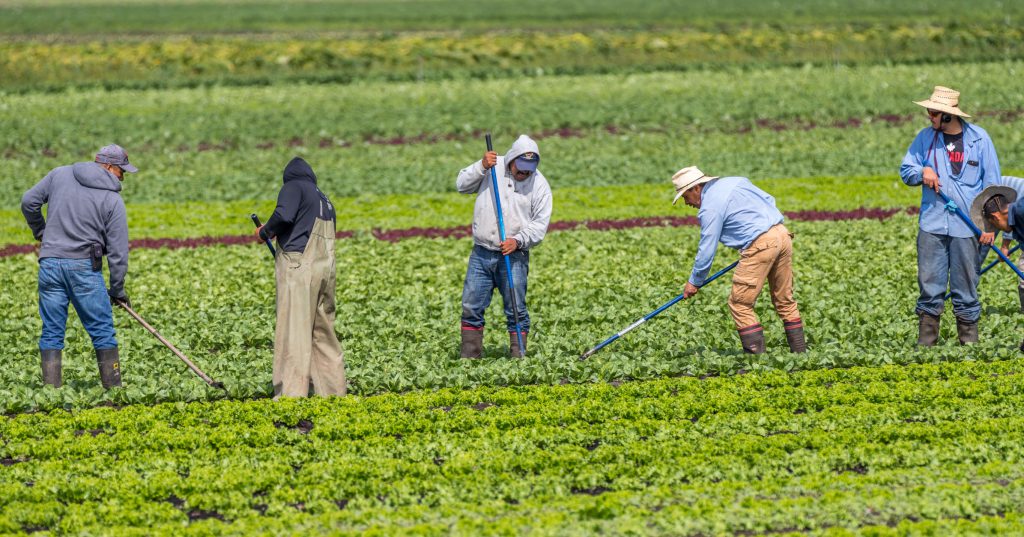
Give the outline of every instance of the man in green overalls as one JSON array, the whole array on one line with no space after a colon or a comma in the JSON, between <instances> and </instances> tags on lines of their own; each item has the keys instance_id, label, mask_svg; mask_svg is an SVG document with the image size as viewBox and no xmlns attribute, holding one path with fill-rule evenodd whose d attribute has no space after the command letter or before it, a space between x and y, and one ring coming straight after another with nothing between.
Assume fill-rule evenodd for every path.
<instances>
[{"instance_id":1,"label":"man in green overalls","mask_svg":"<svg viewBox=\"0 0 1024 537\"><path fill-rule=\"evenodd\" d=\"M316 186L316 177L310 165L300 157L291 160L284 170L283 183L274 213L257 232L262 241L276 237L278 245L276 258L277 310L273 372L274 397L307 397L312 383L316 395L346 395L346 379L343 352L334 330L335 310L335 256L334 247L336 220L333 204Z\"/></svg>"}]
</instances>

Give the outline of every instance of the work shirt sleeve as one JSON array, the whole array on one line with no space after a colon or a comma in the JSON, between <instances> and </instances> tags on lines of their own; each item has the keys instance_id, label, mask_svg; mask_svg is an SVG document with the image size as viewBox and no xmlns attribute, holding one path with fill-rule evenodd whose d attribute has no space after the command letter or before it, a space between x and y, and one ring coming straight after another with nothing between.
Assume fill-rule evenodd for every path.
<instances>
[{"instance_id":1,"label":"work shirt sleeve","mask_svg":"<svg viewBox=\"0 0 1024 537\"><path fill-rule=\"evenodd\" d=\"M926 165L927 153L927 136L918 135L912 143L903 159L900 169L900 176L904 183L909 186L920 186L923 182L923 169Z\"/></svg>"},{"instance_id":2,"label":"work shirt sleeve","mask_svg":"<svg viewBox=\"0 0 1024 537\"><path fill-rule=\"evenodd\" d=\"M275 210L260 232L260 239L267 240L280 234L281 230L294 223L301 205L302 199L302 191L300 185L293 182L284 184L280 190Z\"/></svg>"},{"instance_id":3,"label":"work shirt sleeve","mask_svg":"<svg viewBox=\"0 0 1024 537\"><path fill-rule=\"evenodd\" d=\"M125 296L124 286L128 265L129 241L125 204L119 197L108 217L105 226L105 245L110 281L110 288L108 292L112 297L120 297Z\"/></svg>"},{"instance_id":4,"label":"work shirt sleeve","mask_svg":"<svg viewBox=\"0 0 1024 537\"><path fill-rule=\"evenodd\" d=\"M53 172L51 172L23 195L21 206L22 212L33 234L35 240L42 241L46 223L41 210L43 204L48 203Z\"/></svg>"},{"instance_id":5,"label":"work shirt sleeve","mask_svg":"<svg viewBox=\"0 0 1024 537\"><path fill-rule=\"evenodd\" d=\"M458 193L468 194L477 193L484 178L488 171L483 167L482 160L480 160L461 170L457 177L456 186Z\"/></svg>"},{"instance_id":6,"label":"work shirt sleeve","mask_svg":"<svg viewBox=\"0 0 1024 537\"><path fill-rule=\"evenodd\" d=\"M531 202L531 211L530 220L526 227L514 236L521 244L523 249L528 249L539 244L544 238L549 225L552 212L552 194L549 186L545 183L535 194Z\"/></svg>"},{"instance_id":7,"label":"work shirt sleeve","mask_svg":"<svg viewBox=\"0 0 1024 537\"><path fill-rule=\"evenodd\" d=\"M989 137L986 141L982 156L983 174L983 187L1002 184L1001 168L993 143Z\"/></svg>"},{"instance_id":8,"label":"work shirt sleeve","mask_svg":"<svg viewBox=\"0 0 1024 537\"><path fill-rule=\"evenodd\" d=\"M724 223L724 216L722 211L714 209L702 210L698 214L701 227L701 236L696 257L689 281L693 285L699 287L705 282L713 262Z\"/></svg>"}]
</instances>

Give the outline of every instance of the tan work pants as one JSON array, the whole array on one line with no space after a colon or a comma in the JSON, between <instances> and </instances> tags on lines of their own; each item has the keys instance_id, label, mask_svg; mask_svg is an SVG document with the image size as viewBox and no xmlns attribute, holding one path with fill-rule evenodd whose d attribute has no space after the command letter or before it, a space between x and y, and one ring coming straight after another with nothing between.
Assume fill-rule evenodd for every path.
<instances>
[{"instance_id":1,"label":"tan work pants","mask_svg":"<svg viewBox=\"0 0 1024 537\"><path fill-rule=\"evenodd\" d=\"M738 330L760 324L754 310L754 304L766 281L769 285L771 296L776 312L783 321L800 319L799 308L793 297L792 246L792 235L781 222L758 237L745 249L740 252L741 258L733 275L733 283L728 303L735 325Z\"/></svg>"},{"instance_id":2,"label":"tan work pants","mask_svg":"<svg viewBox=\"0 0 1024 537\"><path fill-rule=\"evenodd\" d=\"M334 228L330 221L317 219L303 253L279 251L276 259L277 311L273 372L274 396L308 397L311 382L317 395L346 395L346 379L343 352L334 330L335 310L335 282Z\"/></svg>"}]
</instances>

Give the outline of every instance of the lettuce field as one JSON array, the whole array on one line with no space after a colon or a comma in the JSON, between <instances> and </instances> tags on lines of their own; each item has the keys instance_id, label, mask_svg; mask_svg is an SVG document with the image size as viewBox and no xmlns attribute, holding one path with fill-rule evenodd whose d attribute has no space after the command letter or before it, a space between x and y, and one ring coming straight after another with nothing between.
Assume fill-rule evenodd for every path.
<instances>
[{"instance_id":1,"label":"lettuce field","mask_svg":"<svg viewBox=\"0 0 1024 537\"><path fill-rule=\"evenodd\" d=\"M0 240L0 534L149 535L998 535L1024 534L1024 404L1021 308L1012 271L1002 265L981 277L980 345L960 346L948 307L937 347L917 348L916 235L920 192L898 180L898 163L927 116L914 103L942 84L962 91L961 105L993 138L1005 175L1024 176L1024 55L1019 4L978 0L966 14L935 0L900 6L878 0L573 1L343 0L304 1L14 0L0 3ZM89 338L73 311L68 322L63 388L42 385L38 348L37 256L20 208L21 195L54 167L84 160L108 142L123 145L140 171L123 181L132 245L126 289L136 310L226 389L211 389L123 311L114 311L125 386L102 390ZM715 282L584 362L580 354L682 292L700 237L694 210L672 203L671 173L693 163L712 175L743 175L774 196L794 234L796 291L810 351L791 355L768 296L757 302L769 352L743 355L726 304L728 278ZM336 331L346 353L350 397L272 401L271 377L275 315L273 263L247 215L270 216L286 162L296 155L309 161L338 210ZM484 153L483 133L492 132L500 153L522 132L537 139L555 203L549 235L532 254L528 300L532 324L528 357L510 360L500 307L488 310L482 360L459 359L460 298L469 253L473 198L455 193L455 174ZM721 247L713 269L731 264L739 253Z\"/></svg>"}]
</instances>

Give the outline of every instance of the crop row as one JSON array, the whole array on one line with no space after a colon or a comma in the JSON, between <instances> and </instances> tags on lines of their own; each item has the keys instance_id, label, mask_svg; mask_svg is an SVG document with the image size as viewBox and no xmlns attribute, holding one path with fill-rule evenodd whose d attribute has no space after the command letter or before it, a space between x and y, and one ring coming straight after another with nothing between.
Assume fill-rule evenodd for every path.
<instances>
[{"instance_id":1,"label":"crop row","mask_svg":"<svg viewBox=\"0 0 1024 537\"><path fill-rule=\"evenodd\" d=\"M0 79L5 90L65 89L70 86L135 87L171 87L209 83L241 85L274 82L345 82L373 80L433 80L614 72L622 73L723 66L932 62L947 55L951 43L957 43L957 62L1024 59L1024 30L1001 22L984 25L964 25L959 21L945 26L873 24L867 25L806 26L781 32L773 25L661 31L622 31L494 33L418 34L319 38L187 37L113 41L107 36L88 42L16 41L0 44Z\"/></svg>"},{"instance_id":2,"label":"crop row","mask_svg":"<svg viewBox=\"0 0 1024 537\"><path fill-rule=\"evenodd\" d=\"M458 325L461 291L471 239L412 239L394 242L357 238L337 242L339 307L336 328L346 351L351 393L368 394L426 388L647 379L676 374L733 374L742 370L790 370L972 359L999 360L1017 356L1017 296L1012 275L1001 267L982 278L981 292L985 313L980 325L982 344L966 348L956 344L952 315L944 316L941 345L932 349L915 349L916 217L900 214L883 221L789 222L795 234L796 291L812 350L803 356L788 353L780 324L766 298L756 308L765 326L769 353L754 357L739 352L737 337L725 306L729 283L716 283L583 363L576 358L584 351L681 292L698 239L696 227L554 232L532 256L529 306L533 322L529 357L523 360L506 359L507 335L498 307L488 312L484 359L472 361L458 359ZM139 312L210 374L227 385L231 398L258 397L269 395L274 316L273 268L265 247L252 245L188 250L138 250L133 253L127 289ZM35 257L24 255L0 259L9 283L0 300L0 343L9 366L0 372L0 411L92 406L107 400L120 404L223 397L195 378L149 334L120 312L114 318L123 351L125 388L106 393L100 389L87 335L72 316L65 355L65 388L55 390L41 386L38 367ZM715 266L723 266L735 259L735 252L723 250Z\"/></svg>"},{"instance_id":3,"label":"crop row","mask_svg":"<svg viewBox=\"0 0 1024 537\"><path fill-rule=\"evenodd\" d=\"M337 209L337 228L344 236L370 231L381 238L396 234L412 236L437 236L445 230L461 230L470 224L474 197L451 192L445 194L363 195L355 197L332 196ZM273 194L268 194L269 200L248 200L229 202L137 203L126 193L131 237L139 243L151 244L153 239L169 238L191 240L221 238L229 244L252 237L252 224L247 215L254 212L266 217L274 208ZM757 184L769 191L783 210L789 212L826 211L840 216L855 211L847 217L883 217L889 214L869 212L873 209L902 209L917 205L920 191L909 188L887 176L875 177L820 177L804 179L754 180ZM634 219L693 217L692 211L670 204L671 188L667 171L657 184L566 188L555 188L554 230L582 222L626 222L620 225L634 227L627 222ZM19 209L0 210L0 234L6 242L0 244L0 256L13 254L4 248L11 245L32 246L35 242ZM822 196L819 192L838 192L840 196ZM329 181L321 181L321 188L330 189ZM868 212L856 213L860 208L868 208Z\"/></svg>"},{"instance_id":4,"label":"crop row","mask_svg":"<svg viewBox=\"0 0 1024 537\"><path fill-rule=\"evenodd\" d=\"M145 531L151 534L221 534L373 531L380 534L579 534L608 533L693 535L790 533L839 534L859 529L876 535L980 530L1020 532L1024 477L1021 471L1024 393L1018 378L1024 363L1019 359L1004 362L939 364L794 373L772 372L706 379L687 377L646 382L543 387L454 389L367 397L158 405L29 415L0 419L0 530L46 530L73 533Z\"/></svg>"},{"instance_id":5,"label":"crop row","mask_svg":"<svg viewBox=\"0 0 1024 537\"><path fill-rule=\"evenodd\" d=\"M133 152L177 154L180 145L196 152L201 142L246 150L271 141L277 148L298 137L306 145L358 143L369 137L468 136L486 129L501 135L542 132L567 127L578 129L629 128L659 128L688 140L710 132L741 132L757 126L757 120L814 121L824 125L891 114L920 116L919 109L909 101L923 99L935 84L948 84L964 92L961 104L970 114L1021 109L1022 89L1008 81L1020 75L1020 61L960 64L951 79L947 65L779 68L748 71L704 71L631 75L557 76L516 80L452 81L414 83L360 83L348 85L286 85L266 87L102 91L95 89L53 94L7 95L0 104L0 120L6 127L0 134L0 153L10 159L24 154L43 156L42 150L63 156L95 151L96 140L116 140Z\"/></svg>"},{"instance_id":6,"label":"crop row","mask_svg":"<svg viewBox=\"0 0 1024 537\"><path fill-rule=\"evenodd\" d=\"M84 0L7 0L0 8L0 34L11 36L36 34L66 36L261 32L317 32L327 30L352 30L356 32L393 32L415 30L450 31L454 28L492 32L506 30L512 20L516 28L530 29L645 28L653 26L683 26L701 28L720 28L727 25L772 24L788 29L793 25L862 23L944 24L955 20L963 24L1004 23L1008 26L1023 13L1018 5L994 0L977 0L970 11L952 14L942 0L923 0L911 6L897 6L882 0L855 0L839 3L801 0L788 4L786 10L754 0L724 0L709 4L696 4L683 0L665 0L652 3L609 0L579 0L569 3L553 3L542 0L521 0L514 2L482 2L467 0L436 0L428 3L383 1L375 2L353 2L346 0L329 0L282 5L261 0L236 0L220 3L192 2L168 4L153 0L135 0L119 3L117 10L95 10L95 2Z\"/></svg>"}]
</instances>

